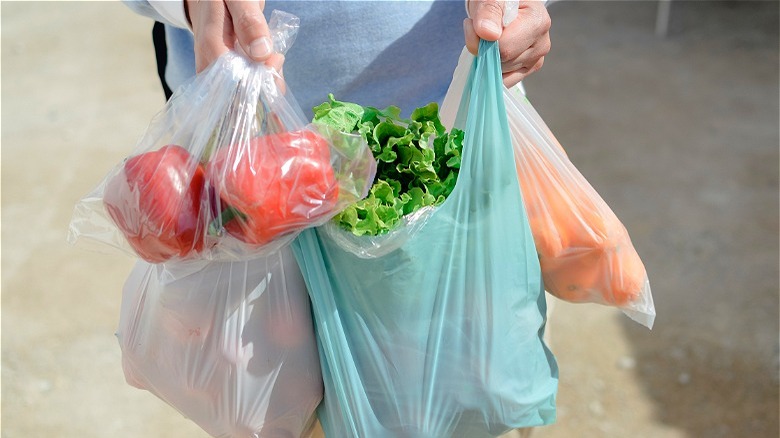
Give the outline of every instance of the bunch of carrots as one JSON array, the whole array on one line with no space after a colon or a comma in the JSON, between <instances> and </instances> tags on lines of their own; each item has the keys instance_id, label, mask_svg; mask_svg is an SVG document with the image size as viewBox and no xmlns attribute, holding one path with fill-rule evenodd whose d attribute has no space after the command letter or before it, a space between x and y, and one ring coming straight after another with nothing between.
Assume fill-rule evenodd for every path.
<instances>
[{"instance_id":1,"label":"bunch of carrots","mask_svg":"<svg viewBox=\"0 0 780 438\"><path fill-rule=\"evenodd\" d=\"M516 163L524 202L539 258L545 289L553 295L568 302L592 302L622 307L638 299L647 280L645 268L633 246L625 228L610 209L573 166L564 164L566 155L562 148L554 153L547 155L535 148L530 147L524 148L515 146Z\"/></svg>"}]
</instances>

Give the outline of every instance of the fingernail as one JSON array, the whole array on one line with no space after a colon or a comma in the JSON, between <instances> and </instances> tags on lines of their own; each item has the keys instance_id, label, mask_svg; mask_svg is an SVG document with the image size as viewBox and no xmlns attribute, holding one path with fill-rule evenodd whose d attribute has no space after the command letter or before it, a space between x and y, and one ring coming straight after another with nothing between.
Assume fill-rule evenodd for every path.
<instances>
[{"instance_id":1,"label":"fingernail","mask_svg":"<svg viewBox=\"0 0 780 438\"><path fill-rule=\"evenodd\" d=\"M272 43L268 37L261 37L252 42L249 47L249 55L256 59L261 59L271 54L272 50Z\"/></svg>"},{"instance_id":2,"label":"fingernail","mask_svg":"<svg viewBox=\"0 0 780 438\"><path fill-rule=\"evenodd\" d=\"M480 27L486 31L493 33L497 36L501 34L502 28L496 23L488 19L484 19L479 22Z\"/></svg>"}]
</instances>

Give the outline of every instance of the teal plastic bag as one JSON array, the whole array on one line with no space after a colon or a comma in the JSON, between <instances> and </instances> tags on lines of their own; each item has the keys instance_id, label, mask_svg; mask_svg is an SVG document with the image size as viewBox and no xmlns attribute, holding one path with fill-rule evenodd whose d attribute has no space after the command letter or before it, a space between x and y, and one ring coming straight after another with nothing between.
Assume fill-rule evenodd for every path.
<instances>
[{"instance_id":1,"label":"teal plastic bag","mask_svg":"<svg viewBox=\"0 0 780 438\"><path fill-rule=\"evenodd\" d=\"M446 201L429 214L387 252L369 257L340 243L331 226L305 230L293 243L293 250L305 278L311 298L325 390L325 398L317 412L327 437L457 437L472 438L496 436L514 428L548 424L554 422L558 372L555 359L542 340L545 323L546 305L539 264L521 198L504 104L498 45L482 41L467 83L458 116L465 133L462 164L456 187Z\"/></svg>"}]
</instances>

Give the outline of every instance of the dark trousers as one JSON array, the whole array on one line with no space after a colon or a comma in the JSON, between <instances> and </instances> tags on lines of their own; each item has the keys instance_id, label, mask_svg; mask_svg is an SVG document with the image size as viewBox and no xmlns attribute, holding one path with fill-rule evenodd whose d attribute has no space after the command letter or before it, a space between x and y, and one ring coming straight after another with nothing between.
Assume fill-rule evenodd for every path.
<instances>
[{"instance_id":1,"label":"dark trousers","mask_svg":"<svg viewBox=\"0 0 780 438\"><path fill-rule=\"evenodd\" d=\"M171 97L172 92L165 79L165 73L167 62L167 47L164 24L159 22L155 22L152 31L152 38L155 52L157 68L157 72L161 82L166 101Z\"/></svg>"}]
</instances>

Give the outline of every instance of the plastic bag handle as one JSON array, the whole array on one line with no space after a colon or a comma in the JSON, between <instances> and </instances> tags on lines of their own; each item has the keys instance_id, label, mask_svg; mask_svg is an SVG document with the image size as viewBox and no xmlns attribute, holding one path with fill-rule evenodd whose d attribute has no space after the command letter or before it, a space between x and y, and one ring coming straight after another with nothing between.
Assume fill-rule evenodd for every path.
<instances>
[{"instance_id":1,"label":"plastic bag handle","mask_svg":"<svg viewBox=\"0 0 780 438\"><path fill-rule=\"evenodd\" d=\"M269 27L275 52L284 55L294 43L297 36L300 24L300 19L295 15L279 10L273 10L269 22Z\"/></svg>"}]
</instances>

